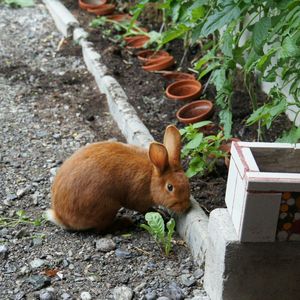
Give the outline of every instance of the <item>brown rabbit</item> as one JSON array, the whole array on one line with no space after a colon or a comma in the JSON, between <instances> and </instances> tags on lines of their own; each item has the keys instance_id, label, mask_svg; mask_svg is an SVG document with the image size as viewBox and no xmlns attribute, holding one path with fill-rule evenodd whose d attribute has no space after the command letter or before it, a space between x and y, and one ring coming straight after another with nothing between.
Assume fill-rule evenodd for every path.
<instances>
[{"instance_id":1,"label":"brown rabbit","mask_svg":"<svg viewBox=\"0 0 300 300\"><path fill-rule=\"evenodd\" d=\"M49 220L66 229L80 230L95 229L102 232L110 228L119 209L123 207L145 213L152 205L161 205L179 213L188 209L190 205L190 192L188 179L185 175L180 163L181 138L179 132L175 126L169 125L166 130L164 137L164 145L156 142L151 143L148 151L140 147L116 142L102 142L91 144L80 149L64 162L57 174L52 186L52 208L47 211Z\"/></svg>"}]
</instances>

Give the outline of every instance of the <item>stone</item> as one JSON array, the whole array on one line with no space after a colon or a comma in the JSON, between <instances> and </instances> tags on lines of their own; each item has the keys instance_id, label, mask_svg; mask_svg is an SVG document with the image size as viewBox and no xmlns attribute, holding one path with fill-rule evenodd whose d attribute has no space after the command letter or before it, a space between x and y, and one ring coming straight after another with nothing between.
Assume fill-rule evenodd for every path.
<instances>
[{"instance_id":1,"label":"stone","mask_svg":"<svg viewBox=\"0 0 300 300\"><path fill-rule=\"evenodd\" d=\"M113 296L115 300L131 300L133 297L133 291L129 287L123 286L118 286L120 287L116 287L113 291Z\"/></svg>"},{"instance_id":2,"label":"stone","mask_svg":"<svg viewBox=\"0 0 300 300\"><path fill-rule=\"evenodd\" d=\"M112 239L106 238L102 238L96 241L96 249L102 252L109 252L115 249L116 248L116 244L115 243Z\"/></svg>"},{"instance_id":3,"label":"stone","mask_svg":"<svg viewBox=\"0 0 300 300\"><path fill-rule=\"evenodd\" d=\"M91 300L92 298L89 292L84 291L84 293L83 291L80 295L80 298L83 300Z\"/></svg>"},{"instance_id":4,"label":"stone","mask_svg":"<svg viewBox=\"0 0 300 300\"><path fill-rule=\"evenodd\" d=\"M146 300L156 300L157 298L157 293L154 291L149 291L145 296Z\"/></svg>"},{"instance_id":5,"label":"stone","mask_svg":"<svg viewBox=\"0 0 300 300\"><path fill-rule=\"evenodd\" d=\"M37 258L38 259L35 259L31 261L29 262L31 263L29 263L32 269L35 269L41 267L43 264L44 266L45 261L41 259Z\"/></svg>"},{"instance_id":6,"label":"stone","mask_svg":"<svg viewBox=\"0 0 300 300\"><path fill-rule=\"evenodd\" d=\"M30 192L32 187L30 186L25 186L27 187L18 189L16 194L18 198L20 198L24 196L26 194Z\"/></svg>"},{"instance_id":7,"label":"stone","mask_svg":"<svg viewBox=\"0 0 300 300\"><path fill-rule=\"evenodd\" d=\"M164 293L165 295L166 296L172 300L180 300L184 299L185 296L183 291L182 290L176 283L177 282L171 282L167 288Z\"/></svg>"},{"instance_id":8,"label":"stone","mask_svg":"<svg viewBox=\"0 0 300 300\"><path fill-rule=\"evenodd\" d=\"M5 245L0 245L0 261L5 260L8 256L9 251L7 246Z\"/></svg>"},{"instance_id":9,"label":"stone","mask_svg":"<svg viewBox=\"0 0 300 300\"><path fill-rule=\"evenodd\" d=\"M39 297L40 300L55 300L55 294L53 292L49 291L41 291Z\"/></svg>"},{"instance_id":10,"label":"stone","mask_svg":"<svg viewBox=\"0 0 300 300\"><path fill-rule=\"evenodd\" d=\"M42 275L31 275L27 280L29 283L33 285L36 290L41 289L50 285L51 283L51 281L49 277Z\"/></svg>"},{"instance_id":11,"label":"stone","mask_svg":"<svg viewBox=\"0 0 300 300\"><path fill-rule=\"evenodd\" d=\"M124 258L128 259L132 257L132 253L128 251L119 249L116 249L115 254L116 256L120 258Z\"/></svg>"},{"instance_id":12,"label":"stone","mask_svg":"<svg viewBox=\"0 0 300 300\"><path fill-rule=\"evenodd\" d=\"M198 279L202 278L204 274L204 270L199 268L199 269L196 270L193 274L193 276L197 279Z\"/></svg>"},{"instance_id":13,"label":"stone","mask_svg":"<svg viewBox=\"0 0 300 300\"><path fill-rule=\"evenodd\" d=\"M69 294L65 292L61 295L61 299L63 300L67 300L72 298L73 297Z\"/></svg>"},{"instance_id":14,"label":"stone","mask_svg":"<svg viewBox=\"0 0 300 300\"><path fill-rule=\"evenodd\" d=\"M189 274L184 274L180 276L181 281L183 285L189 287L195 284L196 280L197 279L193 278L195 277Z\"/></svg>"}]
</instances>

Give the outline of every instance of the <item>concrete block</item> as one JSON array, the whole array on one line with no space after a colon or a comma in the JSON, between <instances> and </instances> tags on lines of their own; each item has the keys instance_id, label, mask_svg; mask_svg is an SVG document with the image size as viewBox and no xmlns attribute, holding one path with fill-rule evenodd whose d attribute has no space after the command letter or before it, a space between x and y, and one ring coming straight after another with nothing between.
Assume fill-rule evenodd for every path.
<instances>
[{"instance_id":1,"label":"concrete block","mask_svg":"<svg viewBox=\"0 0 300 300\"><path fill-rule=\"evenodd\" d=\"M101 55L93 49L92 44L92 43L85 41L87 40L82 40L81 43L83 55L83 58L87 68L92 75L94 76L96 81L98 85L101 85L101 80L108 72L108 71L107 67L100 62Z\"/></svg>"},{"instance_id":2,"label":"concrete block","mask_svg":"<svg viewBox=\"0 0 300 300\"><path fill-rule=\"evenodd\" d=\"M244 243L239 242L229 214L226 209L216 209L210 215L208 227L209 240L206 258L204 281L204 286L211 300L252 300L259 299L269 300L298 299L300 292L300 242Z\"/></svg>"},{"instance_id":3,"label":"concrete block","mask_svg":"<svg viewBox=\"0 0 300 300\"><path fill-rule=\"evenodd\" d=\"M73 32L73 38L74 42L79 44L82 45L86 40L88 36L88 34L83 28L77 27L79 28L75 28Z\"/></svg>"},{"instance_id":4,"label":"concrete block","mask_svg":"<svg viewBox=\"0 0 300 300\"><path fill-rule=\"evenodd\" d=\"M208 244L208 235L207 231L208 223L208 217L195 200L191 198L192 207L188 213L176 216L176 227L177 231L181 237L185 240L189 247L193 256L194 260L200 265L204 263L206 251Z\"/></svg>"},{"instance_id":5,"label":"concrete block","mask_svg":"<svg viewBox=\"0 0 300 300\"><path fill-rule=\"evenodd\" d=\"M60 1L56 0L43 0L43 1L50 13L59 31L66 37L72 36L74 28L79 27L79 23L76 19L69 11Z\"/></svg>"}]
</instances>

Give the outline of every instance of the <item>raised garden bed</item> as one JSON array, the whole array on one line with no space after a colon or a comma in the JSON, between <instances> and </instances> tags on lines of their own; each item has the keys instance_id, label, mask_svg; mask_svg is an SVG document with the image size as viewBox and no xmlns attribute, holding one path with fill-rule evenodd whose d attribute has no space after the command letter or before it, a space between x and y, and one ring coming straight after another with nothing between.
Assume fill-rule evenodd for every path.
<instances>
[{"instance_id":1,"label":"raised garden bed","mask_svg":"<svg viewBox=\"0 0 300 300\"><path fill-rule=\"evenodd\" d=\"M77 3L66 0L63 2L79 21L80 25L89 33L88 39L93 42L96 48L101 54L101 58L103 62L109 69L112 76L116 78L124 89L128 97L129 101L136 109L140 118L149 129L151 133L158 141L162 141L162 135L166 126L171 123L175 124L179 127L183 127L177 120L175 115L177 110L185 104L180 101L169 100L165 98L164 93L168 81L159 74L145 72L142 68L136 56L137 51L129 50L119 44L114 42L114 30L110 28L93 29L89 27L89 23L96 17L79 9ZM226 206L224 201L227 176L227 168L221 159L215 171L207 176L201 178L197 175L191 179L191 184L192 194L204 210L209 213L212 209ZM236 87L234 96L233 117L234 121L233 128L233 135L244 141L254 141L257 135L255 126L247 127L244 122L253 109L249 105L249 97L246 91L243 87L242 80L237 78L235 83ZM274 141L282 131L291 125L287 118L283 117L276 120L271 130L267 132L266 141ZM166 46L169 53L174 56L177 62L181 60L183 53L183 45L181 40L176 40ZM186 71L197 52L198 49L190 49L182 69ZM215 95L214 88L209 85L204 94L199 97L202 99L208 99L214 101ZM211 119L213 122L218 123L218 119L217 115L218 109L216 109L214 114ZM153 24L146 24L147 18L143 18L143 26L151 28ZM260 103L264 99L265 95L259 92L258 98ZM108 37L105 33L111 29L111 33ZM202 84L205 85L207 78L203 79Z\"/></svg>"}]
</instances>

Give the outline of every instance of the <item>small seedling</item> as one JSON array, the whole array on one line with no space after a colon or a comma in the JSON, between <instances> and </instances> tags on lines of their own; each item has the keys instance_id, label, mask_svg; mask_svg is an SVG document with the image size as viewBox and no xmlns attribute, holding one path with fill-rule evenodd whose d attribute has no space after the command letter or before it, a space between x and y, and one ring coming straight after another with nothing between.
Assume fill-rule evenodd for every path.
<instances>
[{"instance_id":1,"label":"small seedling","mask_svg":"<svg viewBox=\"0 0 300 300\"><path fill-rule=\"evenodd\" d=\"M146 222L147 220L148 225L144 224L139 225L149 232L153 237L158 244L163 248L166 255L167 256L168 256L172 248L172 244L171 242L175 227L175 220L172 218L168 221L166 225L167 229L167 233L165 230L165 224L163 219L161 215L157 212L150 212L145 215Z\"/></svg>"},{"instance_id":2,"label":"small seedling","mask_svg":"<svg viewBox=\"0 0 300 300\"><path fill-rule=\"evenodd\" d=\"M44 224L45 220L42 218L37 218L35 219L29 218L24 210L20 210L16 212L16 217L4 217L0 216L0 228L3 227L15 227L20 224L29 224L35 226L40 226Z\"/></svg>"}]
</instances>

